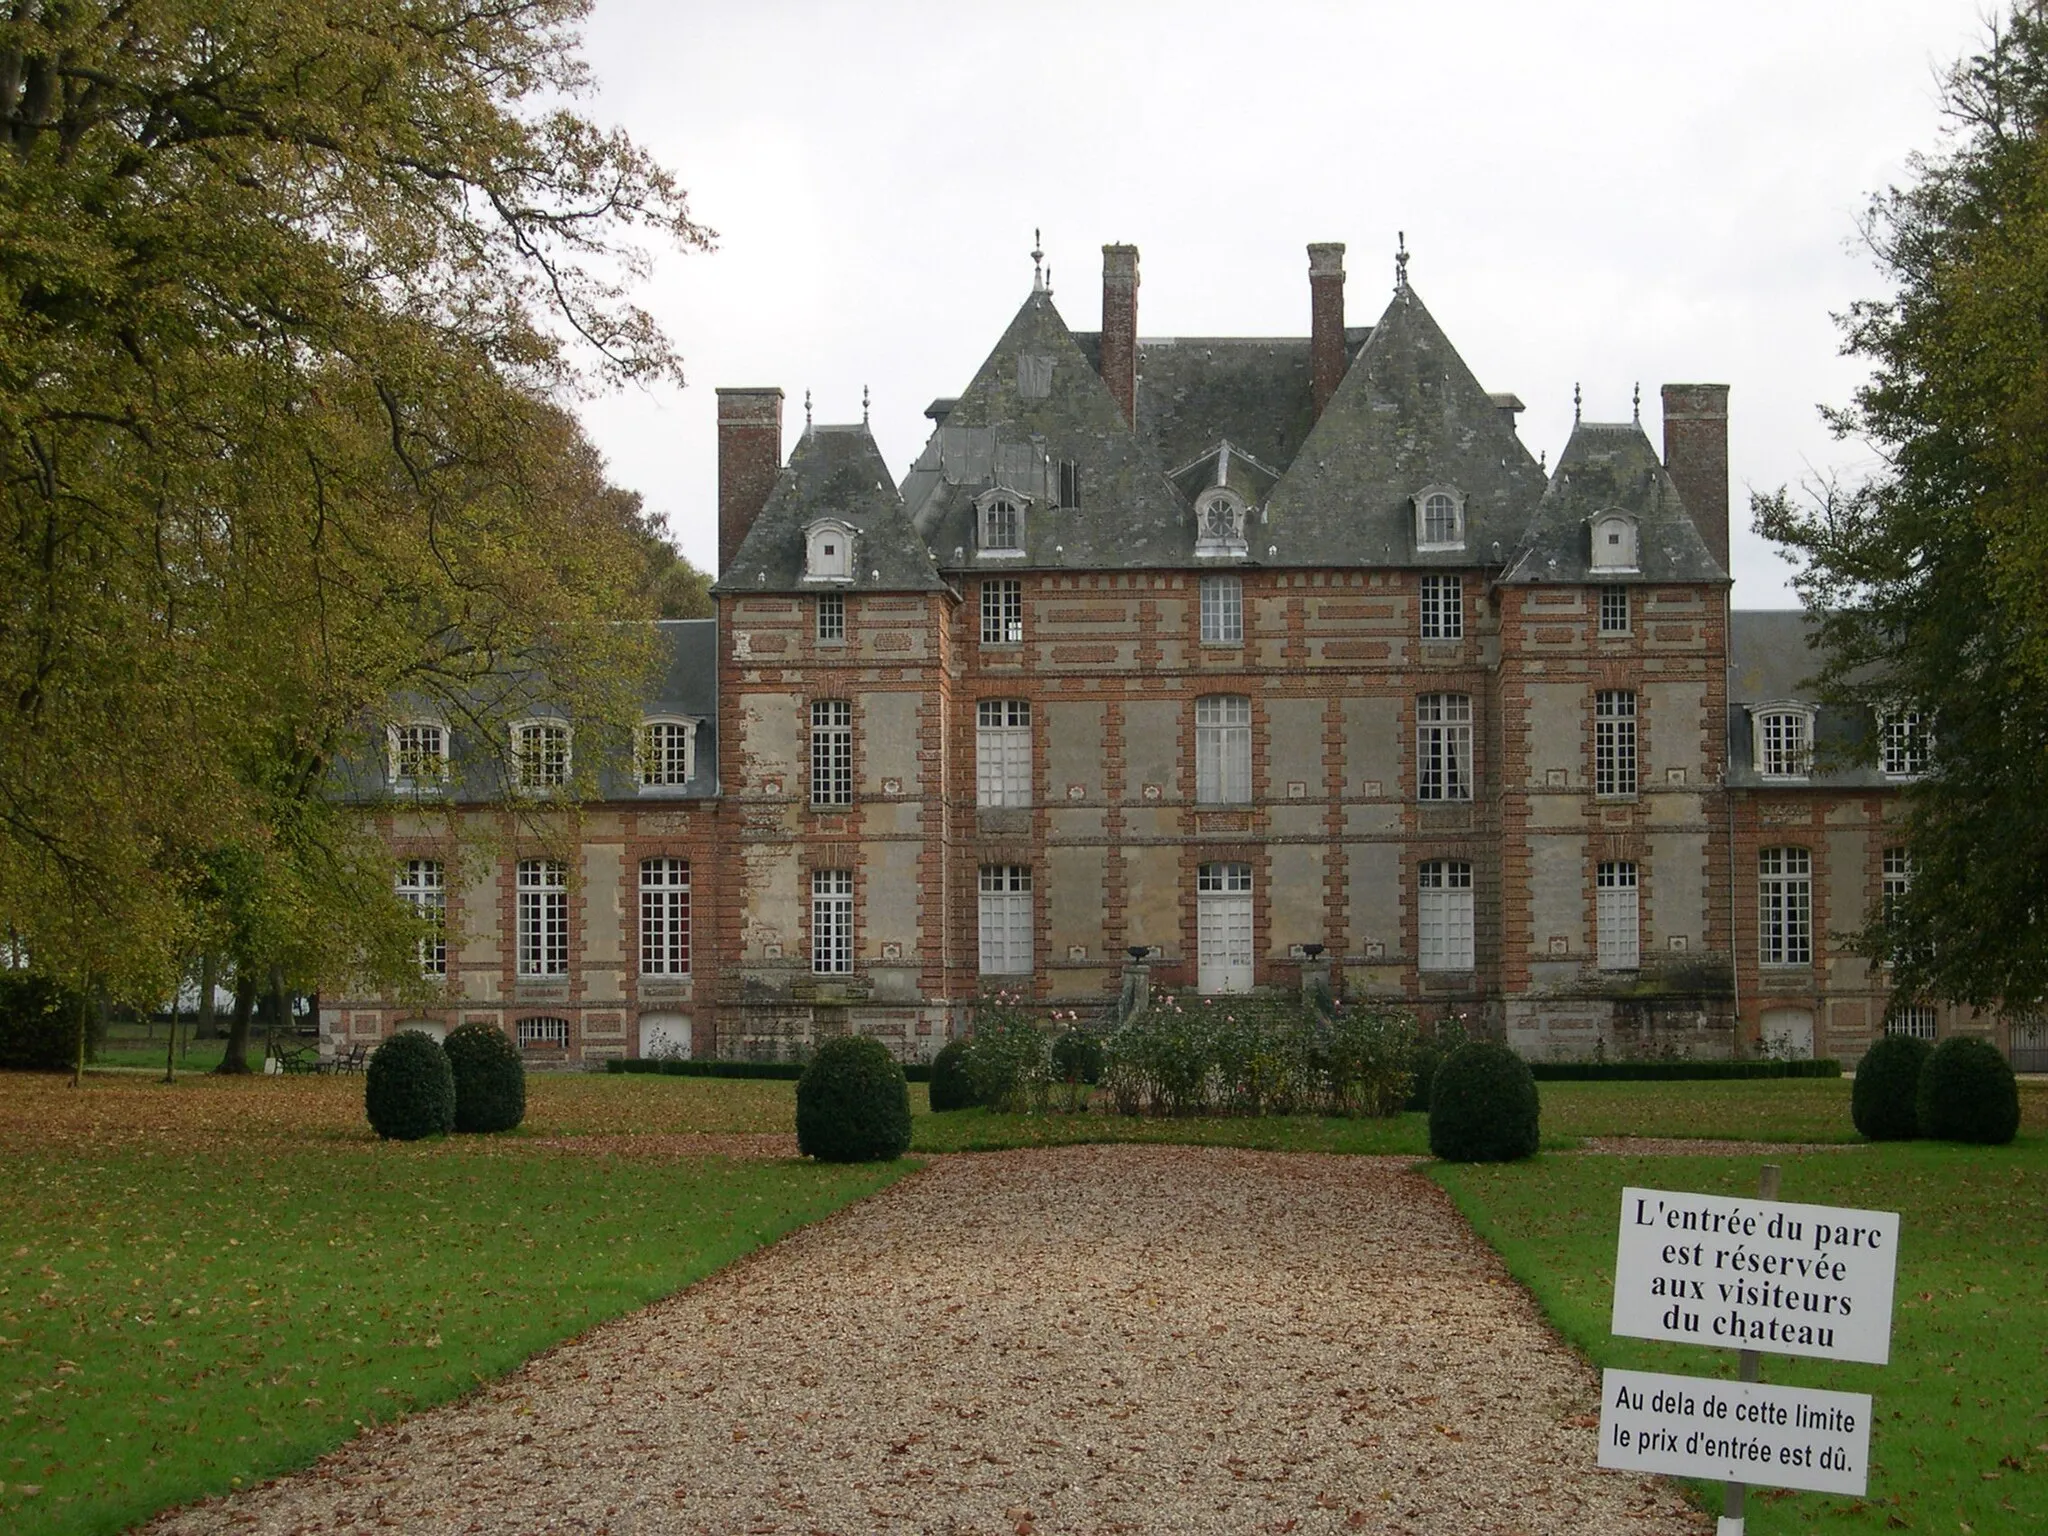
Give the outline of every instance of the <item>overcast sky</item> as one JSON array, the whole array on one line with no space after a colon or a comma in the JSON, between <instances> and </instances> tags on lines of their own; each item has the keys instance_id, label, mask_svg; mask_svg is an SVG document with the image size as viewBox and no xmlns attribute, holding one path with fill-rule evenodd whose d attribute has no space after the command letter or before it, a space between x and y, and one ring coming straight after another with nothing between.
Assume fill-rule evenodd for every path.
<instances>
[{"instance_id":1,"label":"overcast sky","mask_svg":"<svg viewBox=\"0 0 2048 1536\"><path fill-rule=\"evenodd\" d=\"M925 442L927 402L962 390L1030 289L1032 230L1042 228L1058 309L1077 331L1100 325L1100 246L1126 240L1141 249L1140 332L1149 336L1307 334L1306 243L1347 242L1349 323L1372 324L1390 296L1396 231L1406 231L1413 283L1486 388L1521 394L1523 440L1555 459L1570 429L1573 383L1582 381L1588 419L1626 419L1638 379L1653 442L1662 381L1730 383L1737 603L1790 606L1786 564L1748 531L1747 491L1869 469L1868 452L1828 436L1816 407L1845 401L1865 370L1839 354L1833 313L1884 290L1855 230L1870 194L1904 176L1906 155L1939 142L1938 75L1985 35L1981 0L1720 0L1715 4L1350 3L806 4L598 0L587 34L598 120L621 126L680 174L697 217L721 235L715 253L662 256L643 298L683 348L690 387L607 397L583 412L618 482L644 493L700 567L715 563L715 386L781 385L787 444L801 429L806 388L821 422L858 421L863 385L873 390L873 429L898 478Z\"/></svg>"}]
</instances>

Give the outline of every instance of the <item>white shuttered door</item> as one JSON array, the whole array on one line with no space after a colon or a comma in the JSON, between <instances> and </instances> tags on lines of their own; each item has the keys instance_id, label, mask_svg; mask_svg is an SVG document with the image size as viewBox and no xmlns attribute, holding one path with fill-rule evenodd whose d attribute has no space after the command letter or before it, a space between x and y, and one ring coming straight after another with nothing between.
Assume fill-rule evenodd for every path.
<instances>
[{"instance_id":1,"label":"white shuttered door","mask_svg":"<svg viewBox=\"0 0 2048 1536\"><path fill-rule=\"evenodd\" d=\"M1206 995L1248 992L1253 985L1253 932L1252 877L1249 864L1219 863L1201 865L1198 874L1198 924L1199 990Z\"/></svg>"}]
</instances>

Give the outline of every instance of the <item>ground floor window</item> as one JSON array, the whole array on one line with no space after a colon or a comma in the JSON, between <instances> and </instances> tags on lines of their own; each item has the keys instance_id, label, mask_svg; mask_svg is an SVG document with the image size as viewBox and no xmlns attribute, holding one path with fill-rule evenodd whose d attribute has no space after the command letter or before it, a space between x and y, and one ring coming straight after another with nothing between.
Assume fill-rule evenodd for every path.
<instances>
[{"instance_id":1,"label":"ground floor window","mask_svg":"<svg viewBox=\"0 0 2048 1536\"><path fill-rule=\"evenodd\" d=\"M518 1022L518 1038L522 1048L548 1047L566 1048L568 1041L568 1023L566 1019L555 1017L524 1018Z\"/></svg>"},{"instance_id":2,"label":"ground floor window","mask_svg":"<svg viewBox=\"0 0 2048 1536\"><path fill-rule=\"evenodd\" d=\"M1811 859L1808 849L1787 847L1762 850L1759 856L1759 906L1760 962L1766 965L1808 965L1812 964Z\"/></svg>"},{"instance_id":3,"label":"ground floor window","mask_svg":"<svg viewBox=\"0 0 2048 1536\"><path fill-rule=\"evenodd\" d=\"M1033 969L1033 930L1032 875L1028 865L983 866L979 873L979 970L984 974L1030 974Z\"/></svg>"},{"instance_id":4,"label":"ground floor window","mask_svg":"<svg viewBox=\"0 0 2048 1536\"><path fill-rule=\"evenodd\" d=\"M1424 970L1469 971L1475 968L1473 880L1471 863L1462 861L1426 861L1418 868L1418 967Z\"/></svg>"},{"instance_id":5,"label":"ground floor window","mask_svg":"<svg viewBox=\"0 0 2048 1536\"><path fill-rule=\"evenodd\" d=\"M1253 875L1248 863L1219 862L1202 864L1198 870L1198 985L1203 994L1247 992L1253 984L1254 954Z\"/></svg>"},{"instance_id":6,"label":"ground floor window","mask_svg":"<svg viewBox=\"0 0 2048 1536\"><path fill-rule=\"evenodd\" d=\"M814 974L847 974L853 970L853 924L854 906L853 875L851 870L815 870L812 876L812 961Z\"/></svg>"},{"instance_id":7,"label":"ground floor window","mask_svg":"<svg viewBox=\"0 0 2048 1536\"><path fill-rule=\"evenodd\" d=\"M641 973L648 976L681 976L690 974L690 877L688 861L675 858L652 858L641 862Z\"/></svg>"},{"instance_id":8,"label":"ground floor window","mask_svg":"<svg viewBox=\"0 0 2048 1536\"><path fill-rule=\"evenodd\" d=\"M568 901L565 864L557 860L525 859L517 864L517 974L530 977L566 975L568 968Z\"/></svg>"},{"instance_id":9,"label":"ground floor window","mask_svg":"<svg viewBox=\"0 0 2048 1536\"><path fill-rule=\"evenodd\" d=\"M446 896L444 863L435 859L408 859L400 864L396 888L398 896L412 906L419 917L431 927L431 931L419 939L417 949L419 967L423 977L440 978L446 975L446 938L445 934Z\"/></svg>"},{"instance_id":10,"label":"ground floor window","mask_svg":"<svg viewBox=\"0 0 2048 1536\"><path fill-rule=\"evenodd\" d=\"M1603 970L1634 970L1640 966L1638 881L1637 864L1627 861L1599 862L1596 871L1596 926L1598 967Z\"/></svg>"}]
</instances>

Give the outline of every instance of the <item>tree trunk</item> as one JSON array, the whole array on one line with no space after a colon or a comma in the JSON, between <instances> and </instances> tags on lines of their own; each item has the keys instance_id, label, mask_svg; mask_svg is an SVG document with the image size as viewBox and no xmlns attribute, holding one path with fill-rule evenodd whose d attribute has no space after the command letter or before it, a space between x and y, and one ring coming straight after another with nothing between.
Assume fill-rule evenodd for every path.
<instances>
[{"instance_id":1,"label":"tree trunk","mask_svg":"<svg viewBox=\"0 0 2048 1536\"><path fill-rule=\"evenodd\" d=\"M234 994L234 1007L230 1022L226 1046L220 1065L214 1070L220 1075L248 1075L251 1071L246 1056L252 1018L258 996L259 982L248 966L238 966Z\"/></svg>"},{"instance_id":2,"label":"tree trunk","mask_svg":"<svg viewBox=\"0 0 2048 1536\"><path fill-rule=\"evenodd\" d=\"M201 957L199 988L195 1034L197 1038L211 1040L215 1035L217 1026L216 1019L215 993L217 984L217 963L214 954L208 953Z\"/></svg>"}]
</instances>

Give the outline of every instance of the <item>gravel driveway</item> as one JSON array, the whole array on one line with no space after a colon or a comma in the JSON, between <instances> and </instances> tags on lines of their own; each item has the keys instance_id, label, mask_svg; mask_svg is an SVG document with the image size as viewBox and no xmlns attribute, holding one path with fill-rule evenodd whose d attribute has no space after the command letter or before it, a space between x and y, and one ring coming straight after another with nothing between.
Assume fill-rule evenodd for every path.
<instances>
[{"instance_id":1,"label":"gravel driveway","mask_svg":"<svg viewBox=\"0 0 2048 1536\"><path fill-rule=\"evenodd\" d=\"M1393 1160L1130 1145L938 1158L926 1172L667 1301L589 1333L467 1400L360 1438L304 1473L158 1520L150 1532L872 1532L1424 1532L1696 1536L1711 1526L1666 1487L1595 1469L1595 1378L1548 1334L1530 1303L1435 1187Z\"/></svg>"}]
</instances>

